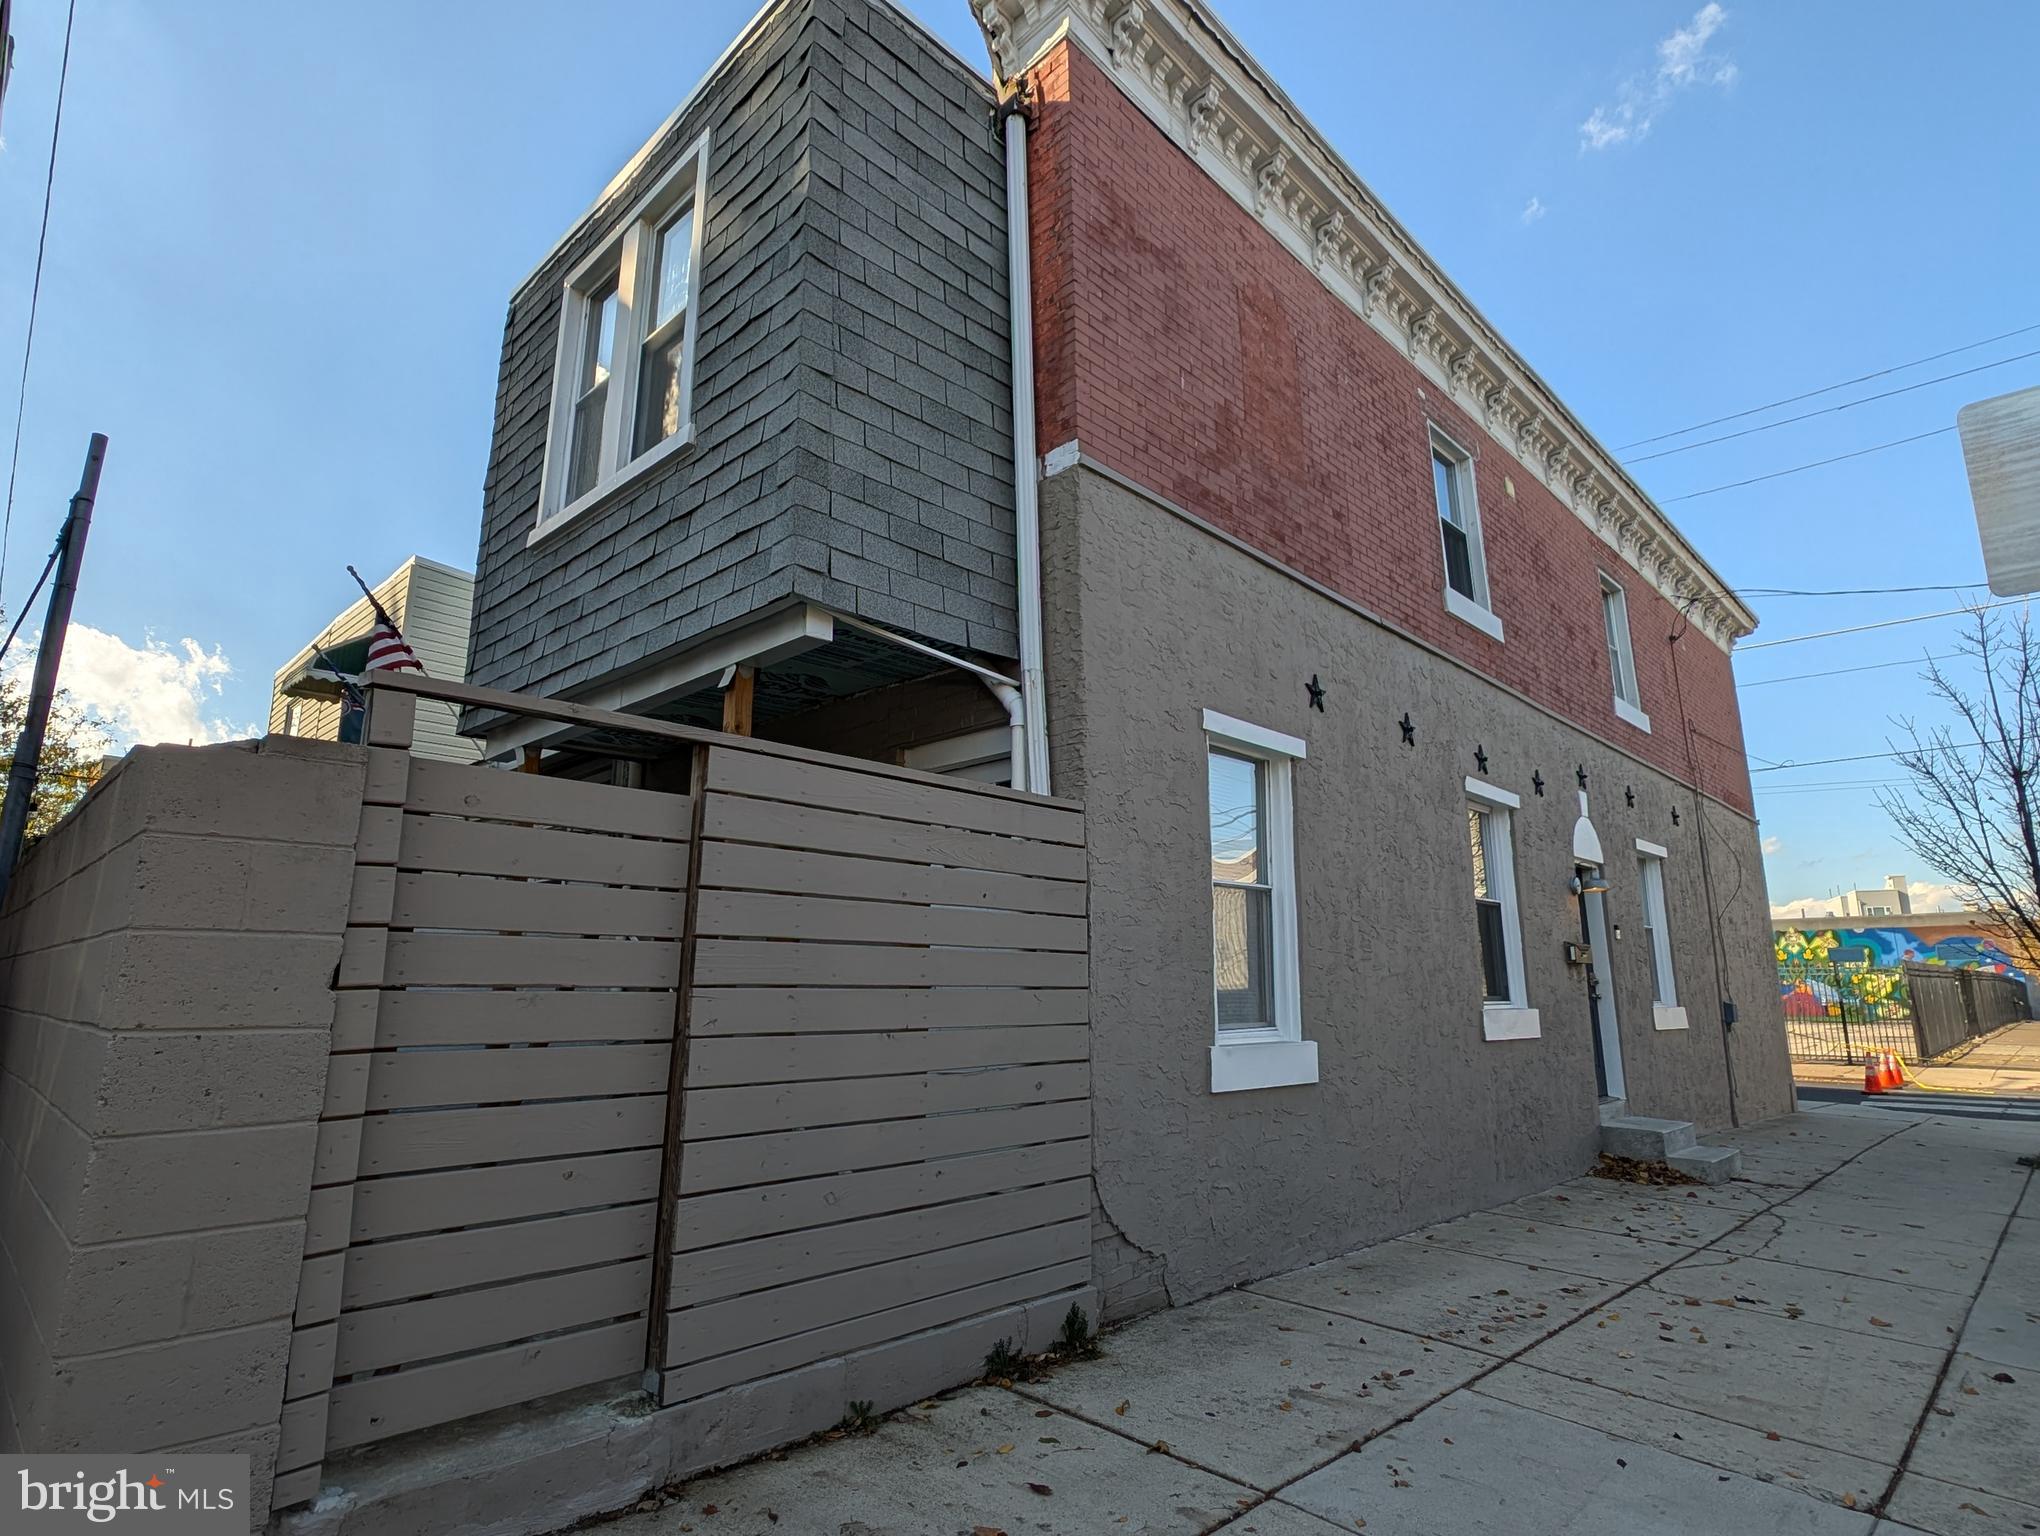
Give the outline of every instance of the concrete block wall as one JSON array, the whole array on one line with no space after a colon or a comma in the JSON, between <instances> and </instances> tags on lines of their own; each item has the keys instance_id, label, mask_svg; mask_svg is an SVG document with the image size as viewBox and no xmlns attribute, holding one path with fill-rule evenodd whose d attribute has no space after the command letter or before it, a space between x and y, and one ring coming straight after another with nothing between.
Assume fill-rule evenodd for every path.
<instances>
[{"instance_id":1,"label":"concrete block wall","mask_svg":"<svg viewBox=\"0 0 2040 1536\"><path fill-rule=\"evenodd\" d=\"M253 1510L267 1510L332 1016L331 980L345 927L366 757L361 748L286 738L226 746L137 748L22 864L0 919L0 1450L247 1451L254 1460Z\"/></svg>"}]
</instances>

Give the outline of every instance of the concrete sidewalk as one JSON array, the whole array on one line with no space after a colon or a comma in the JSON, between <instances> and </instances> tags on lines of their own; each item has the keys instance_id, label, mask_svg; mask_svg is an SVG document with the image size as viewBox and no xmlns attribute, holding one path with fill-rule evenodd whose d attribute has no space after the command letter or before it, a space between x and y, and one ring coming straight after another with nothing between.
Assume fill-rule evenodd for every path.
<instances>
[{"instance_id":1,"label":"concrete sidewalk","mask_svg":"<svg viewBox=\"0 0 2040 1536\"><path fill-rule=\"evenodd\" d=\"M688 1484L666 1505L603 1525L602 1536L886 1536L1213 1531L1274 1536L1423 1533L1796 1533L2040 1531L2040 1194L2017 1156L2040 1150L2036 1128L1831 1107L1741 1131L1745 1178L1717 1188L1647 1188L1589 1178L1139 1322L1105 1335L1105 1355L1032 1385L970 1388L897 1415L874 1434L823 1442Z\"/></svg>"},{"instance_id":2,"label":"concrete sidewalk","mask_svg":"<svg viewBox=\"0 0 2040 1536\"><path fill-rule=\"evenodd\" d=\"M2040 1021L2026 1021L2006 1027L1970 1044L1963 1052L1935 1065L1907 1064L1919 1084L1927 1088L1978 1094L2040 1096ZM1792 1063L1795 1082L1825 1086L1861 1086L1863 1066L1804 1062Z\"/></svg>"}]
</instances>

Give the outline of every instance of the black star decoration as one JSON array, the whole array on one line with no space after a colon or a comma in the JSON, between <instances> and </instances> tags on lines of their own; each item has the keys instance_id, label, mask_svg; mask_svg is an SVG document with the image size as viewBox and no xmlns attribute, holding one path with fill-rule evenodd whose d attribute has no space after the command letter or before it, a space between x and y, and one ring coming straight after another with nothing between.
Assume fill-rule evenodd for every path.
<instances>
[{"instance_id":1,"label":"black star decoration","mask_svg":"<svg viewBox=\"0 0 2040 1536\"><path fill-rule=\"evenodd\" d=\"M1489 761L1483 745L1476 745L1475 760L1478 771L1484 774L1489 771Z\"/></svg>"},{"instance_id":2,"label":"black star decoration","mask_svg":"<svg viewBox=\"0 0 2040 1536\"><path fill-rule=\"evenodd\" d=\"M1576 777L1579 787L1583 790L1588 787L1589 777L1587 771L1582 764L1576 768Z\"/></svg>"},{"instance_id":3,"label":"black star decoration","mask_svg":"<svg viewBox=\"0 0 2040 1536\"><path fill-rule=\"evenodd\" d=\"M1676 826L1680 824L1680 812L1675 806L1671 813L1672 822Z\"/></svg>"},{"instance_id":4,"label":"black star decoration","mask_svg":"<svg viewBox=\"0 0 2040 1536\"><path fill-rule=\"evenodd\" d=\"M1533 775L1533 788L1536 795L1542 797L1545 792L1545 782L1541 775L1541 771L1535 771Z\"/></svg>"},{"instance_id":5,"label":"black star decoration","mask_svg":"<svg viewBox=\"0 0 2040 1536\"><path fill-rule=\"evenodd\" d=\"M1407 711L1398 723L1402 734L1402 743L1407 746L1414 746L1416 728Z\"/></svg>"},{"instance_id":6,"label":"black star decoration","mask_svg":"<svg viewBox=\"0 0 2040 1536\"><path fill-rule=\"evenodd\" d=\"M1635 793L1632 786L1625 786L1625 802L1627 807L1632 808L1635 806Z\"/></svg>"},{"instance_id":7,"label":"black star decoration","mask_svg":"<svg viewBox=\"0 0 2040 1536\"><path fill-rule=\"evenodd\" d=\"M1316 674L1313 674L1306 686L1309 697L1309 707L1323 713L1325 709L1324 701L1325 691Z\"/></svg>"}]
</instances>

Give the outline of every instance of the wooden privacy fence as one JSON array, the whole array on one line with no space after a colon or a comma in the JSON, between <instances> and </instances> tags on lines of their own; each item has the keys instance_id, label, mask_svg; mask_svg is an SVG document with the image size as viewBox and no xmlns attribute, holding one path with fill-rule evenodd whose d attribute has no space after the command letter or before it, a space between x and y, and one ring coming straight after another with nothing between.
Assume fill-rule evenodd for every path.
<instances>
[{"instance_id":1,"label":"wooden privacy fence","mask_svg":"<svg viewBox=\"0 0 2040 1536\"><path fill-rule=\"evenodd\" d=\"M367 734L370 756L282 1425L275 1508L311 1497L330 1454L577 1387L630 1378L669 1405L1084 1284L1089 1274L1089 1058L1085 854L1081 809L985 786L513 695L408 677L374 689ZM667 793L420 760L408 750L417 696L579 722L690 761L691 794Z\"/></svg>"},{"instance_id":2,"label":"wooden privacy fence","mask_svg":"<svg viewBox=\"0 0 2040 1536\"><path fill-rule=\"evenodd\" d=\"M715 747L707 749L679 1167L663 1395L668 1404L1084 1283L1089 1274L1089 1044L1084 819L1073 808Z\"/></svg>"}]
</instances>

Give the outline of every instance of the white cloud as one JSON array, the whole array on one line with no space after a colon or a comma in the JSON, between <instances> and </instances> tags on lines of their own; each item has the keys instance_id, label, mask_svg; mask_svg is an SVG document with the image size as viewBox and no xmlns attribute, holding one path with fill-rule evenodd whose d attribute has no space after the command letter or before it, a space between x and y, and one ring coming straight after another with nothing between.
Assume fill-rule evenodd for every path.
<instances>
[{"instance_id":1,"label":"white cloud","mask_svg":"<svg viewBox=\"0 0 2040 1536\"><path fill-rule=\"evenodd\" d=\"M1621 83L1613 101L1597 105L1580 127L1582 150L1600 150L1642 139L1677 94L1697 86L1731 87L1737 78L1737 66L1722 54L1710 50L1710 43L1729 15L1716 0L1708 0L1686 26L1674 30L1657 44L1655 69L1633 75Z\"/></svg>"},{"instance_id":2,"label":"white cloud","mask_svg":"<svg viewBox=\"0 0 2040 1536\"><path fill-rule=\"evenodd\" d=\"M1766 855L1774 855L1780 852L1783 847L1782 839L1775 835L1763 838L1761 845L1761 852Z\"/></svg>"},{"instance_id":3,"label":"white cloud","mask_svg":"<svg viewBox=\"0 0 2040 1536\"><path fill-rule=\"evenodd\" d=\"M1521 213L1521 222L1527 225L1542 219L1547 214L1548 210L1539 197L1533 195L1526 203Z\"/></svg>"},{"instance_id":4,"label":"white cloud","mask_svg":"<svg viewBox=\"0 0 2040 1536\"><path fill-rule=\"evenodd\" d=\"M258 733L254 727L234 724L217 712L224 681L234 673L230 661L217 646L209 651L188 636L171 645L148 635L140 646L129 645L116 635L74 622L67 634L58 684L73 700L104 722L117 750L138 744L218 742ZM7 669L24 684L34 656L31 650Z\"/></svg>"}]
</instances>

